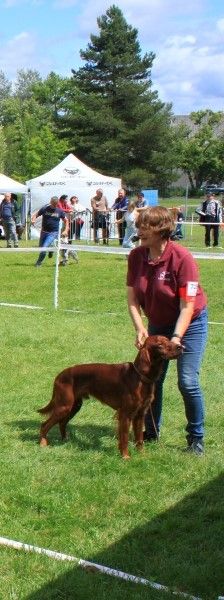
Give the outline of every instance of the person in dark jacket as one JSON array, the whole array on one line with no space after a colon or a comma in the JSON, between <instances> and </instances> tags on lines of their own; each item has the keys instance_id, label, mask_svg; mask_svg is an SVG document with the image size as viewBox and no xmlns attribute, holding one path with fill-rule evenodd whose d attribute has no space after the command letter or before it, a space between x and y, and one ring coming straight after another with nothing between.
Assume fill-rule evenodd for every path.
<instances>
[{"instance_id":1,"label":"person in dark jacket","mask_svg":"<svg viewBox=\"0 0 224 600\"><path fill-rule=\"evenodd\" d=\"M41 216L42 218L42 224L40 238L39 243L39 247L48 247L52 245L54 241L58 238L59 230L60 219L64 222L65 228L62 232L61 236L66 237L68 233L68 220L65 213L62 209L57 206L59 202L58 197L54 196L51 199L49 204L42 207L33 214L31 220L32 225L34 225L37 218ZM40 267L46 255L46 251L41 251L35 265L36 267Z\"/></svg>"},{"instance_id":2,"label":"person in dark jacket","mask_svg":"<svg viewBox=\"0 0 224 600\"><path fill-rule=\"evenodd\" d=\"M16 226L15 217L17 209L17 203L15 199L12 203L12 196L10 192L5 193L5 194L0 207L0 216L4 230L8 248L12 247L13 243L15 248L18 247L18 237L16 231Z\"/></svg>"},{"instance_id":3,"label":"person in dark jacket","mask_svg":"<svg viewBox=\"0 0 224 600\"><path fill-rule=\"evenodd\" d=\"M125 236L126 223L123 219L124 214L127 210L129 202L124 189L119 189L118 192L118 196L115 200L111 208L111 210L115 210L116 212L116 218L118 230L118 233L119 245L123 245L124 234Z\"/></svg>"}]
</instances>

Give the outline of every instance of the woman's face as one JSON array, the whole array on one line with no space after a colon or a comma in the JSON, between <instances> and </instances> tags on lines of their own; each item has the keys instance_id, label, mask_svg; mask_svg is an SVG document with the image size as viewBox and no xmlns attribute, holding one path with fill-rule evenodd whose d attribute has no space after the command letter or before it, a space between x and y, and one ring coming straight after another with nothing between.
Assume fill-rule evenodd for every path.
<instances>
[{"instance_id":1,"label":"woman's face","mask_svg":"<svg viewBox=\"0 0 224 600\"><path fill-rule=\"evenodd\" d=\"M152 226L148 226L150 227L141 227L137 229L137 234L139 237L141 241L141 245L145 247L149 247L154 245L161 241L161 236L159 232L156 232Z\"/></svg>"}]
</instances>

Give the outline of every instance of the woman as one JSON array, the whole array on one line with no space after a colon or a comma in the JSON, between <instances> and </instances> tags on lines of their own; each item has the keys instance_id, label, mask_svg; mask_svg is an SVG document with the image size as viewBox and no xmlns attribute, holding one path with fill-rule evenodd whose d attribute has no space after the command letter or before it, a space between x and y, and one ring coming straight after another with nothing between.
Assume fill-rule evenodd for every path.
<instances>
[{"instance_id":1,"label":"woman","mask_svg":"<svg viewBox=\"0 0 224 600\"><path fill-rule=\"evenodd\" d=\"M86 209L85 208L79 201L78 197L73 195L70 199L69 203L71 211L70 232L70 240L72 240L74 235L76 240L79 240L81 236L81 231L85 222L83 217L86 213Z\"/></svg>"},{"instance_id":2,"label":"woman","mask_svg":"<svg viewBox=\"0 0 224 600\"><path fill-rule=\"evenodd\" d=\"M177 344L183 343L184 351L177 361L178 381L178 386L184 400L187 423L187 450L199 455L203 454L204 416L204 405L203 396L199 383L199 369L207 340L207 318L206 297L198 282L198 273L196 264L190 252L185 248L169 239L174 227L172 215L165 207L152 207L146 209L139 214L136 223L141 245L130 252L128 260L128 272L127 276L128 294L128 307L136 332L136 346L140 348L148 334L160 334L168 337ZM151 441L157 438L160 430L162 407L162 389L168 366L168 360L164 365L163 373L156 387L156 393L155 400L152 406L153 412L154 424L150 414L146 414L144 441ZM142 309L149 320L148 331L142 320L141 313Z\"/></svg>"},{"instance_id":3,"label":"woman","mask_svg":"<svg viewBox=\"0 0 224 600\"><path fill-rule=\"evenodd\" d=\"M127 209L122 218L115 221L115 223L119 224L123 222L127 223L126 224L125 232L123 240L122 247L127 248L133 248L135 247L134 240L136 240L137 231L135 223L138 215L138 212L136 208L136 202L134 201L129 201L129 203Z\"/></svg>"}]
</instances>

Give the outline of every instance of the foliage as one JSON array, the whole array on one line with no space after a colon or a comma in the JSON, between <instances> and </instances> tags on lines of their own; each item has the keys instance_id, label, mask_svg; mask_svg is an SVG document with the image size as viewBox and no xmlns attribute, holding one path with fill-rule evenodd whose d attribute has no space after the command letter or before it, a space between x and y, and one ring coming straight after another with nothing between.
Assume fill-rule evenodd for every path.
<instances>
[{"instance_id":1,"label":"foliage","mask_svg":"<svg viewBox=\"0 0 224 600\"><path fill-rule=\"evenodd\" d=\"M6 77L3 71L1 69L0 72L0 101L10 96L12 88L12 84L11 83Z\"/></svg>"},{"instance_id":2,"label":"foliage","mask_svg":"<svg viewBox=\"0 0 224 600\"><path fill-rule=\"evenodd\" d=\"M91 35L87 49L80 52L81 57L86 63L77 71L73 70L74 80L74 94L77 99L77 88L80 93L81 108L70 112L70 126L75 132L75 144L78 155L97 168L108 173L120 175L130 186L141 187L143 181L153 181L158 185L160 181L171 179L174 163L172 151L174 132L170 125L171 115L171 107L160 102L156 91L152 91L151 70L155 56L151 51L142 57L136 29L127 24L119 7L112 6L97 21L100 35Z\"/></svg>"},{"instance_id":3,"label":"foliage","mask_svg":"<svg viewBox=\"0 0 224 600\"><path fill-rule=\"evenodd\" d=\"M198 111L191 114L192 128L173 126L172 106L160 101L157 91L153 89L151 76L155 55L152 51L142 55L137 29L127 23L119 7L112 5L97 21L99 34L92 34L86 49L79 51L84 64L79 70L72 69L72 77L63 77L51 71L43 80L37 70L19 68L14 85L0 70L0 124L3 128L0 134L1 145L0 162L2 170L21 181L29 179L49 170L69 152L73 152L83 161L102 173L120 177L129 190L151 187L158 188L160 193L174 183L180 171L188 175L191 187L190 194L196 194L203 182L221 183L224 178L224 139L220 125L224 113L215 113L210 110Z\"/></svg>"},{"instance_id":4,"label":"foliage","mask_svg":"<svg viewBox=\"0 0 224 600\"><path fill-rule=\"evenodd\" d=\"M36 83L42 81L38 71L30 69L24 70L26 69L21 69L17 71L17 78L14 85L15 91L15 96L20 99L23 100L31 98L33 94L32 88Z\"/></svg>"},{"instance_id":5,"label":"foliage","mask_svg":"<svg viewBox=\"0 0 224 600\"><path fill-rule=\"evenodd\" d=\"M223 113L215 113L208 110L195 112L190 115L192 121L197 127L195 132L186 127L182 127L180 131L181 135L178 143L179 149L179 167L188 175L191 187L191 193L193 193L202 186L203 182L214 183L222 183L224 176L224 136L217 133L217 126L223 118Z\"/></svg>"},{"instance_id":6,"label":"foliage","mask_svg":"<svg viewBox=\"0 0 224 600\"><path fill-rule=\"evenodd\" d=\"M3 127L0 124L0 172L3 173L4 173L5 163L6 149L6 145L5 140Z\"/></svg>"},{"instance_id":7,"label":"foliage","mask_svg":"<svg viewBox=\"0 0 224 600\"><path fill-rule=\"evenodd\" d=\"M53 123L50 118L47 108L38 104L36 100L32 97L23 99L18 97L11 97L0 102L0 108L7 150L5 160L5 167L7 173L19 180L24 181L52 168L59 160L63 158L67 150L67 146L66 141L59 140L54 131Z\"/></svg>"}]
</instances>

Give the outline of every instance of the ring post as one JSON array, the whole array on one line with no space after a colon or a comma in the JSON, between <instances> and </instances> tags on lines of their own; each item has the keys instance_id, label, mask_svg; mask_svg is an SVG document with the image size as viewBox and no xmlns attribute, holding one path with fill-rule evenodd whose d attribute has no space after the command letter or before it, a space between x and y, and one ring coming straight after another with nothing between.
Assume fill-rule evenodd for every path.
<instances>
[{"instance_id":1,"label":"ring post","mask_svg":"<svg viewBox=\"0 0 224 600\"><path fill-rule=\"evenodd\" d=\"M60 219L59 226L58 237L57 241L57 245L56 258L55 267L54 286L54 308L57 309L58 307L58 291L59 271L59 267L60 249L61 229L62 228L61 221Z\"/></svg>"}]
</instances>

